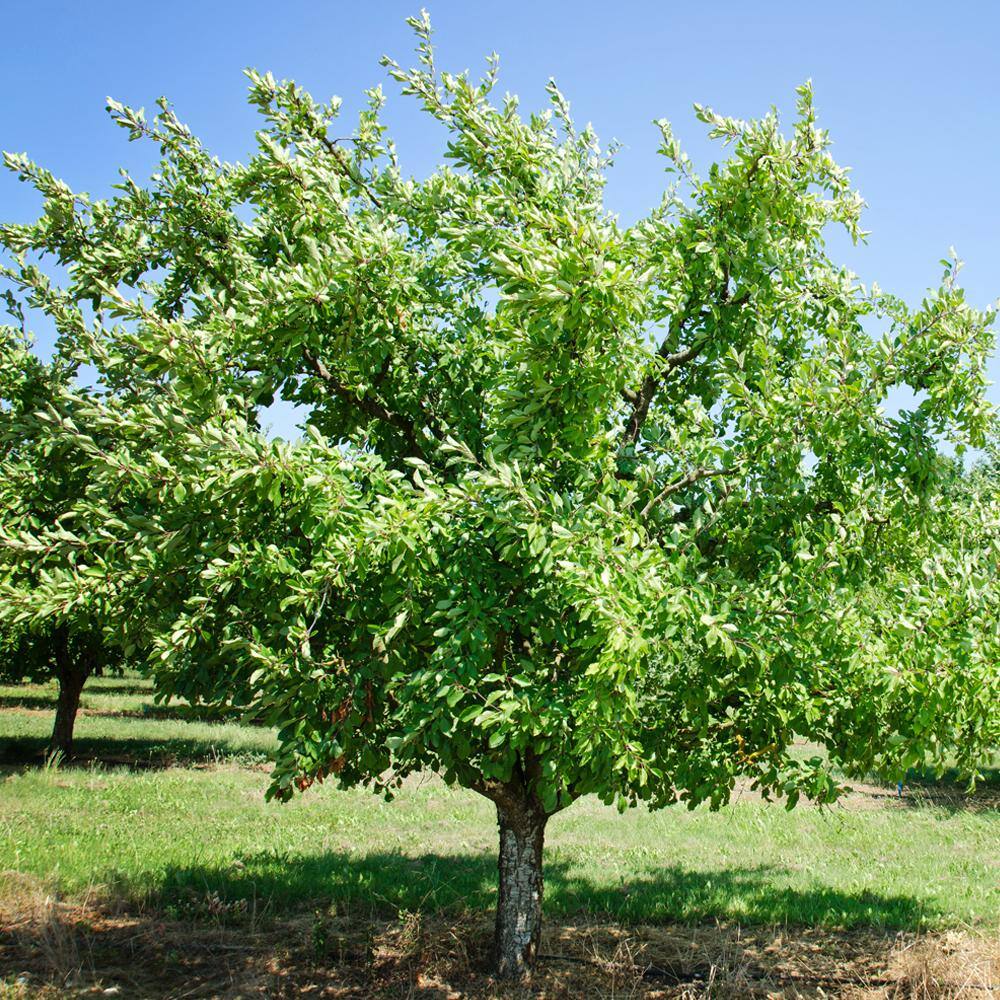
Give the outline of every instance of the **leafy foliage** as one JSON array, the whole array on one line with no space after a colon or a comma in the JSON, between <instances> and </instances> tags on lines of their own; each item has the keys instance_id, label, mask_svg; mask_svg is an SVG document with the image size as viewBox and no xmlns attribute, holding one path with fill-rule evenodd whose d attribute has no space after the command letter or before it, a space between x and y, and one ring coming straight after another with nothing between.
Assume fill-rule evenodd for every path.
<instances>
[{"instance_id":1,"label":"leafy foliage","mask_svg":"<svg viewBox=\"0 0 1000 1000\"><path fill-rule=\"evenodd\" d=\"M54 440L33 416L67 391L72 368L58 359L48 366L31 354L25 337L9 327L0 343L0 451L3 473L0 483L0 517L12 551L0 569L0 579L17 592L28 592L49 582L43 559L26 554L23 545L42 531L57 536L76 499L86 488L87 467L69 439ZM40 680L59 675L74 663L86 671L121 668L121 650L108 640L101 625L87 609L69 599L40 617L4 620L0 626L0 678ZM13 298L10 304L20 320L24 317Z\"/></svg>"},{"instance_id":2,"label":"leafy foliage","mask_svg":"<svg viewBox=\"0 0 1000 1000\"><path fill-rule=\"evenodd\" d=\"M447 165L421 181L405 176L379 116L385 98L376 88L349 139L336 124L340 103L319 104L297 86L250 72L250 100L263 115L255 153L245 165L218 162L162 101L155 117L110 101L110 114L133 138L158 144L163 162L146 186L125 175L108 201L77 194L22 155L6 163L46 199L37 223L2 227L7 277L26 304L56 322L58 364L97 375L92 390L64 384L52 402L23 414L48 451L76 455L66 518L3 525L9 560L38 568L32 587L7 579L2 616L7 624L40 623L72 606L150 642L161 689L197 700L253 704L282 727L272 792L281 798L325 776L390 792L408 772L427 767L500 801L514 786L549 813L590 791L617 803L726 802L739 778L786 797L835 798L831 767L901 769L955 751L970 768L998 736L996 501L974 510L938 490L956 476L936 440L983 446L991 415L983 394L993 315L969 307L949 259L941 286L915 308L860 282L826 255L824 233L835 224L859 240L862 201L832 157L806 84L789 134L773 113L750 123L695 109L729 157L700 176L664 121L659 123L669 186L660 204L635 226L622 226L601 200L608 154L551 83L547 111L522 117L515 98L494 99L496 61L481 81L436 70L427 19L417 17L418 67L385 62L391 77L448 133ZM277 395L308 410L302 441L271 440L261 431L262 411ZM888 417L885 400L900 385L920 393L914 410ZM802 738L830 751L804 762L789 749ZM38 265L44 258L68 269L61 284Z\"/></svg>"}]
</instances>

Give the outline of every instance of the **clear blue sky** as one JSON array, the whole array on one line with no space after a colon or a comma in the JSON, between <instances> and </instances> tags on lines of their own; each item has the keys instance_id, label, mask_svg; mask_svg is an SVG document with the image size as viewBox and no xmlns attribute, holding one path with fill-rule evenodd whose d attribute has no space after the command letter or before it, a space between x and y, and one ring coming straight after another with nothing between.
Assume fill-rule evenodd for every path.
<instances>
[{"instance_id":1,"label":"clear blue sky","mask_svg":"<svg viewBox=\"0 0 1000 1000\"><path fill-rule=\"evenodd\" d=\"M653 118L668 117L695 160L704 166L715 151L689 110L695 100L741 118L763 114L771 104L790 111L796 84L812 77L822 124L831 130L838 160L853 167L855 182L870 205L865 221L873 236L863 249L843 248L843 260L863 277L912 300L939 278L939 261L953 245L965 261L964 280L973 304L985 305L1000 296L1000 5L986 0L943 7L940 3L802 3L550 2L507 0L501 4L430 0L441 67L478 71L491 49L501 55L501 88L520 94L524 110L544 106L544 83L552 75L570 99L578 122L592 121L604 141L616 138L625 144L607 191L607 205L629 223L657 202L664 182ZM153 4L37 1L4 5L4 57L0 64L0 148L26 152L77 189L105 195L119 165L138 170L151 161L105 118L105 96L148 107L164 93L201 138L224 159L245 159L251 150L256 118L246 103L242 68L251 66L296 80L319 97L342 96L348 117L359 106L362 89L382 81L389 97L387 117L407 171L420 176L440 159L442 141L376 63L382 52L408 62L413 42L402 18L417 11L419 3L380 2L185 0ZM0 217L27 221L38 209L31 190L0 175ZM275 414L276 430L288 432L288 414ZM1000 382L1000 362L994 357L990 375Z\"/></svg>"}]
</instances>

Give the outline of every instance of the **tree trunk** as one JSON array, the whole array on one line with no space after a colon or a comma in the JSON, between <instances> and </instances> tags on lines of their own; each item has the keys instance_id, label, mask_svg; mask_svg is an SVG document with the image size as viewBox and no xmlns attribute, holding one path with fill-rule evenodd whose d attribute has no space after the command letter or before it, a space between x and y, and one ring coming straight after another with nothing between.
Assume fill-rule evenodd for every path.
<instances>
[{"instance_id":1,"label":"tree trunk","mask_svg":"<svg viewBox=\"0 0 1000 1000\"><path fill-rule=\"evenodd\" d=\"M56 639L55 659L56 663L56 674L59 686L57 705L54 726L49 748L49 755L59 753L66 759L71 758L73 751L73 732L83 687L91 671L89 662L83 657L74 661L70 654L68 637L64 634Z\"/></svg>"},{"instance_id":2,"label":"tree trunk","mask_svg":"<svg viewBox=\"0 0 1000 1000\"><path fill-rule=\"evenodd\" d=\"M500 979L521 980L534 964L539 948L543 889L542 856L546 816L540 808L526 802L522 804L497 805L500 836L499 859L499 891L496 915L495 938L496 973Z\"/></svg>"}]
</instances>

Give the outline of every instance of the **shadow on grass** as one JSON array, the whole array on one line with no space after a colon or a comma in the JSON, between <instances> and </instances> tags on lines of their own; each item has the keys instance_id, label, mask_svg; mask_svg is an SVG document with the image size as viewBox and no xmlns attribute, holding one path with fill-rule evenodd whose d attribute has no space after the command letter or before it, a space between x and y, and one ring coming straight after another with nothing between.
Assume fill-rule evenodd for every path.
<instances>
[{"instance_id":1,"label":"shadow on grass","mask_svg":"<svg viewBox=\"0 0 1000 1000\"><path fill-rule=\"evenodd\" d=\"M229 743L221 733L218 739L204 737L138 738L76 737L74 741L74 756L60 766L86 766L99 765L140 769L159 769L186 764L233 762L249 765L266 763L270 759L266 749ZM39 736L0 738L0 765L42 766L47 759L48 738Z\"/></svg>"},{"instance_id":2,"label":"shadow on grass","mask_svg":"<svg viewBox=\"0 0 1000 1000\"><path fill-rule=\"evenodd\" d=\"M148 680L138 680L134 678L115 678L101 677L92 679L85 685L84 693L118 695L152 695L154 691L153 683Z\"/></svg>"},{"instance_id":3,"label":"shadow on grass","mask_svg":"<svg viewBox=\"0 0 1000 1000\"><path fill-rule=\"evenodd\" d=\"M93 699L107 693L99 688L84 693L80 707L81 714L94 717L216 722L244 722L251 725L253 720L245 720L240 710L223 710L206 706L181 703L165 704L156 704L150 701L135 708L119 708L112 705L106 707L96 704ZM0 695L0 709L29 709L55 712L56 696L25 693L14 695ZM146 691L147 696L152 697L152 692Z\"/></svg>"},{"instance_id":4,"label":"shadow on grass","mask_svg":"<svg viewBox=\"0 0 1000 1000\"><path fill-rule=\"evenodd\" d=\"M905 807L918 809L930 806L951 813L991 811L1000 807L1000 767L992 766L983 769L982 775L973 790L969 790L967 777L955 768L949 768L939 775L929 772L911 772L907 776L900 801Z\"/></svg>"},{"instance_id":5,"label":"shadow on grass","mask_svg":"<svg viewBox=\"0 0 1000 1000\"><path fill-rule=\"evenodd\" d=\"M924 772L912 772L908 773L905 784L911 787L926 789L931 789L943 787L956 791L964 791L967 786L967 777L955 768L948 768L939 776L930 771ZM983 767L981 777L977 783L977 788L1000 790L1000 765Z\"/></svg>"},{"instance_id":6,"label":"shadow on grass","mask_svg":"<svg viewBox=\"0 0 1000 1000\"><path fill-rule=\"evenodd\" d=\"M0 708L5 709L17 708L28 709L36 709L54 711L56 703L56 695L38 695L24 694L0 696Z\"/></svg>"},{"instance_id":7,"label":"shadow on grass","mask_svg":"<svg viewBox=\"0 0 1000 1000\"><path fill-rule=\"evenodd\" d=\"M631 928L601 920L565 920L548 904L541 953L530 987L499 988L491 976L492 914L462 906L453 913L361 913L301 912L284 916L245 910L239 922L225 918L217 895L206 919L179 918L146 905L131 913L57 901L25 898L23 917L14 931L0 927L0 978L8 974L32 985L47 984L61 996L68 981L78 990L177 1000L181 996L280 996L329 995L380 998L416 997L435 1000L458 996L646 996L643 981L655 982L658 996L664 987L686 986L683 996L802 996L804 986L819 988L818 996L844 996L843 987L868 991L877 984L892 987L891 995L912 995L909 986L921 981L888 974L893 940L880 931L798 928L789 922L762 929L714 924ZM737 890L751 873L720 872L698 876L671 868L657 882L699 895L701 883L739 876L729 887ZM472 866L472 881L486 883L485 861L463 856L434 856L433 864L449 869ZM956 986L963 996L972 979L966 962L950 960L938 986ZM574 888L558 863L550 866L550 885L556 893ZM398 859L372 855L370 862L388 861L391 874Z\"/></svg>"},{"instance_id":8,"label":"shadow on grass","mask_svg":"<svg viewBox=\"0 0 1000 1000\"><path fill-rule=\"evenodd\" d=\"M230 867L186 867L169 869L153 901L171 916L193 918L228 910L279 913L331 905L338 912L394 917L401 912L443 914L470 910L490 911L496 902L497 865L492 855L473 853L445 855L430 853L415 857L384 853L365 854L329 853L294 859L267 852L239 856ZM545 912L551 916L584 918L626 924L658 924L723 919L748 924L917 929L939 914L922 899L862 891L845 891L823 886L797 887L785 886L785 871L769 866L692 871L675 865L648 871L620 885L600 885L557 856L545 864Z\"/></svg>"}]
</instances>

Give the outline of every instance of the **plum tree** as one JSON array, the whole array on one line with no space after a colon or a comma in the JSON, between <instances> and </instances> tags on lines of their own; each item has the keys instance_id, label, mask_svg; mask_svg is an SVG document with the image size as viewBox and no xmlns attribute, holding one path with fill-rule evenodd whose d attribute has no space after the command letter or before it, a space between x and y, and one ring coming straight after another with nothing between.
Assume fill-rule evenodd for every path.
<instances>
[{"instance_id":1,"label":"plum tree","mask_svg":"<svg viewBox=\"0 0 1000 1000\"><path fill-rule=\"evenodd\" d=\"M953 559L931 533L939 481L951 474L936 442L981 445L992 414L984 396L994 314L970 307L948 259L942 285L915 308L860 281L829 257L824 239L831 224L860 240L862 200L832 157L806 84L787 135L775 114L744 122L696 105L697 116L730 153L701 176L663 120L658 125L669 187L649 215L626 227L603 205L604 176L612 158L550 82L548 111L522 117L515 97L495 101L496 59L481 80L437 71L425 15L412 19L420 60L413 70L386 59L389 74L447 134L447 164L422 180L405 176L380 118L383 92L373 89L351 135L335 125L340 102L318 103L296 85L250 71L250 99L263 116L255 153L244 166L214 159L163 101L155 117L111 101L110 114L133 137L158 144L163 163L145 186L126 174L109 200L78 195L21 154L6 162L46 198L39 221L0 229L11 287L58 326L58 357L95 375L91 391L66 384L61 401L34 414L41 435L77 450L88 473L67 521L6 537L8 549L44 568L33 588L6 586L3 616L12 623L41 623L66 603L117 620L134 642L148 636L160 689L204 700L253 704L281 728L271 794L282 800L320 779L391 793L409 773L427 768L495 803L500 835L496 952L499 975L521 977L536 958L541 922L543 837L548 819L586 793L618 805L725 804L739 781L776 796L832 801L840 791L834 768L892 771L944 759L957 742L971 771L997 732L996 598L990 545ZM274 440L260 429L275 395L303 408L302 440ZM901 385L920 393L913 409L890 416L885 401ZM46 258L69 268L62 283L42 269ZM801 740L827 750L803 759Z\"/></svg>"}]
</instances>

